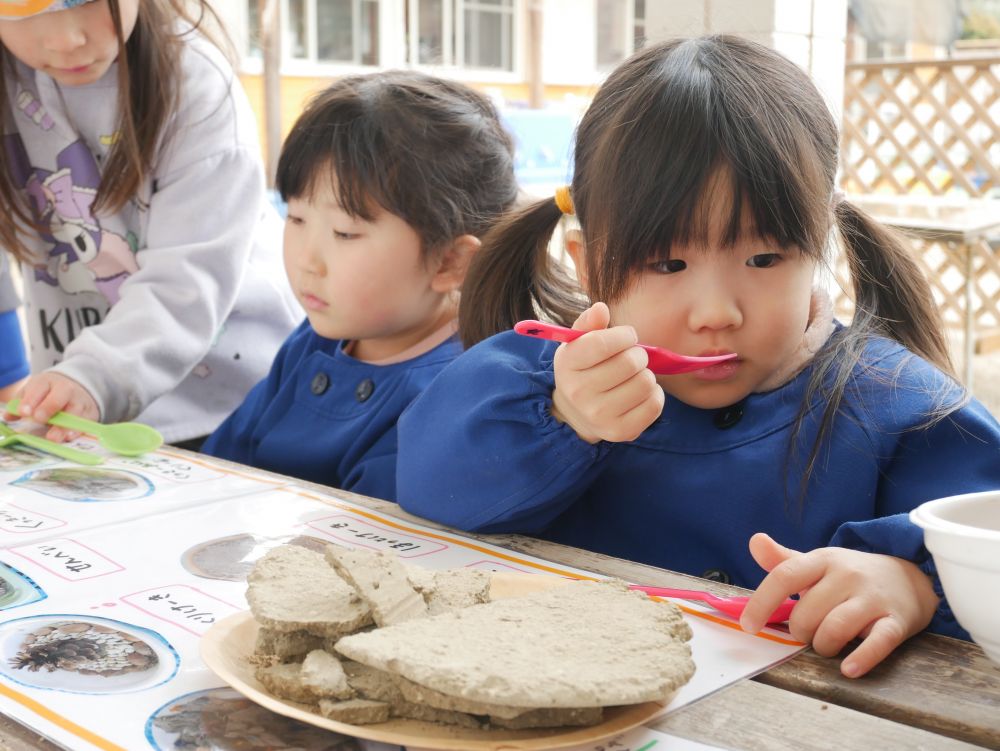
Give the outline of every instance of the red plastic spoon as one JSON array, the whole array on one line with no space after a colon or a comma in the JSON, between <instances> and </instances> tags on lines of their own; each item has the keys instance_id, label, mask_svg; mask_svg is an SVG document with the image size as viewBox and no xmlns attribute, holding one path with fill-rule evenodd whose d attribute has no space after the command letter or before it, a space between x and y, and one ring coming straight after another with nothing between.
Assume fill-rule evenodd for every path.
<instances>
[{"instance_id":1,"label":"red plastic spoon","mask_svg":"<svg viewBox=\"0 0 1000 751\"><path fill-rule=\"evenodd\" d=\"M750 596L717 596L705 591L691 590L635 585L629 585L630 589L641 591L651 596L664 597L703 601L714 609L736 618L739 618L746 606ZM767 623L772 624L787 622L793 608L797 605L798 600L788 598L769 616Z\"/></svg>"},{"instance_id":2,"label":"red plastic spoon","mask_svg":"<svg viewBox=\"0 0 1000 751\"><path fill-rule=\"evenodd\" d=\"M667 375L684 373L698 370L737 358L736 353L707 357L699 357L682 355L663 348L639 344L648 353L649 359L647 367L655 373ZM584 332L534 320L523 320L514 325L514 331L520 334L560 342L570 342L580 337Z\"/></svg>"}]
</instances>

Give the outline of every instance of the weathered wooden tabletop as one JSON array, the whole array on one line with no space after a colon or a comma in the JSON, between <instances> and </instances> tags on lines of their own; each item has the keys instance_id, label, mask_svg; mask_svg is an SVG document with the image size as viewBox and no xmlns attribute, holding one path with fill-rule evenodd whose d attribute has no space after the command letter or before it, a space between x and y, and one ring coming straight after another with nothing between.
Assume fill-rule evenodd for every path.
<instances>
[{"instance_id":1,"label":"weathered wooden tabletop","mask_svg":"<svg viewBox=\"0 0 1000 751\"><path fill-rule=\"evenodd\" d=\"M842 677L838 670L839 660L823 658L809 651L748 681L740 682L669 715L651 726L662 731L720 747L753 751L800 751L834 749L939 749L946 751L981 748L1000 749L1000 667L990 662L977 645L933 635L921 635L912 639L868 676L853 681ZM736 592L735 588L591 552L516 535L479 536L463 534L558 563L650 585L711 589L719 593ZM4 751L54 751L58 748L24 727L0 714L0 748ZM350 500L386 514L432 526L437 526L406 514L395 504L346 493ZM317 492L329 494L329 489L312 485Z\"/></svg>"}]
</instances>

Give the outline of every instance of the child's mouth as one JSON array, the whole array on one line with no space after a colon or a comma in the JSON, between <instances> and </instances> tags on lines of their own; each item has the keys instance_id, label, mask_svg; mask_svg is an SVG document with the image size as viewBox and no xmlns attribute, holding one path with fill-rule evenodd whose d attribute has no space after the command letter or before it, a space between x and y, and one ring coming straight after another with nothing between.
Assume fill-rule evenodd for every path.
<instances>
[{"instance_id":1,"label":"child's mouth","mask_svg":"<svg viewBox=\"0 0 1000 751\"><path fill-rule=\"evenodd\" d=\"M66 68L57 68L58 71L64 74L80 74L88 71L91 66L90 64Z\"/></svg>"},{"instance_id":2,"label":"child's mouth","mask_svg":"<svg viewBox=\"0 0 1000 751\"><path fill-rule=\"evenodd\" d=\"M324 310L328 305L325 301L313 295L307 293L303 293L302 298L302 305L309 310Z\"/></svg>"},{"instance_id":3,"label":"child's mouth","mask_svg":"<svg viewBox=\"0 0 1000 751\"><path fill-rule=\"evenodd\" d=\"M733 376L737 372L742 361L740 359L736 359L716 364L693 372L690 374L697 379L708 381L716 381L728 379Z\"/></svg>"}]
</instances>

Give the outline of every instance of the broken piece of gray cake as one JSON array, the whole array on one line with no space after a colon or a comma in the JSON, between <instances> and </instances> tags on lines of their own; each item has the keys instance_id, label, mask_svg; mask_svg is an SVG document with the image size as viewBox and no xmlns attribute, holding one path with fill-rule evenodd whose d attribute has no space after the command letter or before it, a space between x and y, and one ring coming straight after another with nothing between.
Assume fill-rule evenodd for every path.
<instances>
[{"instance_id":1,"label":"broken piece of gray cake","mask_svg":"<svg viewBox=\"0 0 1000 751\"><path fill-rule=\"evenodd\" d=\"M247 600L254 617L260 625L277 632L303 631L320 638L335 638L356 631L372 622L372 615L369 607L358 595L352 586L343 580L326 562L322 554L294 545L284 545L272 549L256 563L248 578Z\"/></svg>"},{"instance_id":2,"label":"broken piece of gray cake","mask_svg":"<svg viewBox=\"0 0 1000 751\"><path fill-rule=\"evenodd\" d=\"M408 578L405 568L397 556L366 549L351 549L330 545L325 552L326 560L341 577L354 587L357 593L368 605L377 626L382 627L397 624L413 619L425 618L428 613L427 605L421 593L416 590Z\"/></svg>"}]
</instances>

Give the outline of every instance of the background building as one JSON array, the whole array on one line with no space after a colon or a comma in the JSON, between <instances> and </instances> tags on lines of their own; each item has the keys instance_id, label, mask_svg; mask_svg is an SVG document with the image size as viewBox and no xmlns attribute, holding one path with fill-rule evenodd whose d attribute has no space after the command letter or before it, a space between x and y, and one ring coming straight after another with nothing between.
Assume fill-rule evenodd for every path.
<instances>
[{"instance_id":1,"label":"background building","mask_svg":"<svg viewBox=\"0 0 1000 751\"><path fill-rule=\"evenodd\" d=\"M219 6L226 24L242 58L241 78L258 113L265 143L280 143L310 95L335 77L382 68L412 68L465 81L495 98L518 143L518 175L526 186L544 187L565 181L569 173L569 144L574 125L605 75L649 39L722 32L738 33L779 49L811 73L838 113L843 96L844 47L847 30L847 0L232 0ZM267 93L262 38L267 39L267 3L277 3L280 51Z\"/></svg>"}]
</instances>

